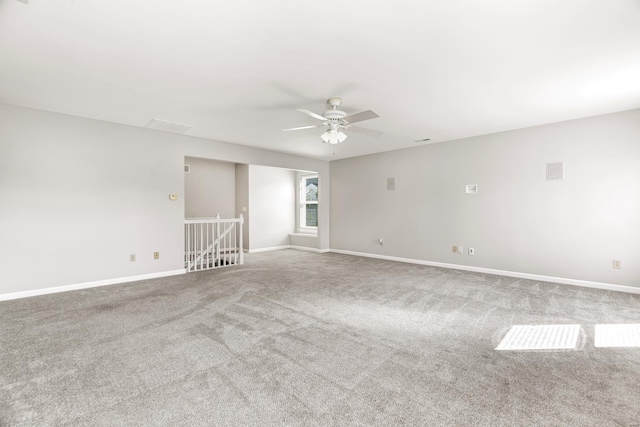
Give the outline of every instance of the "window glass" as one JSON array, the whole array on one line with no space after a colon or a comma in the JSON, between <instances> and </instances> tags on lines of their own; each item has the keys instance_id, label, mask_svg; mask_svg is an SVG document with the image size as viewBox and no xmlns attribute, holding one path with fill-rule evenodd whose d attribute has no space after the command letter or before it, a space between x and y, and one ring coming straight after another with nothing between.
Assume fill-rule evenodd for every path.
<instances>
[{"instance_id":1,"label":"window glass","mask_svg":"<svg viewBox=\"0 0 640 427\"><path fill-rule=\"evenodd\" d=\"M318 177L310 178L305 179L305 201L318 201Z\"/></svg>"},{"instance_id":2,"label":"window glass","mask_svg":"<svg viewBox=\"0 0 640 427\"><path fill-rule=\"evenodd\" d=\"M300 202L299 216L300 226L302 228L318 228L318 175L314 176L305 176L300 178L300 194L299 198Z\"/></svg>"}]
</instances>

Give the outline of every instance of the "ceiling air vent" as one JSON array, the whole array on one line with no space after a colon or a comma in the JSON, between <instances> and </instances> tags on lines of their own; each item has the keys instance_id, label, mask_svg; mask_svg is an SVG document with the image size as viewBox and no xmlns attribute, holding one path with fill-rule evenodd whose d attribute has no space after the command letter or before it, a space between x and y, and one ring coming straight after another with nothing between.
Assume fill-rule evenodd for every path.
<instances>
[{"instance_id":1,"label":"ceiling air vent","mask_svg":"<svg viewBox=\"0 0 640 427\"><path fill-rule=\"evenodd\" d=\"M190 165L184 165L184 173L190 173Z\"/></svg>"},{"instance_id":2,"label":"ceiling air vent","mask_svg":"<svg viewBox=\"0 0 640 427\"><path fill-rule=\"evenodd\" d=\"M146 128L167 132L174 133L182 134L192 128L192 126L175 122L167 121L159 119L152 119L146 126Z\"/></svg>"}]
</instances>

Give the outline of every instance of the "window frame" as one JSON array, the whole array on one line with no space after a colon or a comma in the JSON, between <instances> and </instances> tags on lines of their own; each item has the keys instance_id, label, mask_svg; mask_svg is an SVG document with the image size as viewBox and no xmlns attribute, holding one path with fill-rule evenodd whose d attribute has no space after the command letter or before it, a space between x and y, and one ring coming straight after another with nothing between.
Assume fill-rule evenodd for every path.
<instances>
[{"instance_id":1,"label":"window frame","mask_svg":"<svg viewBox=\"0 0 640 427\"><path fill-rule=\"evenodd\" d=\"M303 174L299 176L298 183L298 190L297 194L298 202L298 210L297 231L301 233L310 234L317 234L318 226L308 226L306 223L306 208L308 204L314 204L319 207L320 197L320 181L319 174L315 173L311 174ZM318 179L318 201L306 201L306 180L314 178Z\"/></svg>"}]
</instances>

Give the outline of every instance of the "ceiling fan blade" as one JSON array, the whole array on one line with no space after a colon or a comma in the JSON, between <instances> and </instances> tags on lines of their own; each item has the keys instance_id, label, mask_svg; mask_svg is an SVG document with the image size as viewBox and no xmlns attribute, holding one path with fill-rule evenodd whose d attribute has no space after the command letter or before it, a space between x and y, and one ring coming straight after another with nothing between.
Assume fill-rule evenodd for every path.
<instances>
[{"instance_id":1,"label":"ceiling fan blade","mask_svg":"<svg viewBox=\"0 0 640 427\"><path fill-rule=\"evenodd\" d=\"M378 114L370 110L369 110L362 112L358 113L348 116L344 117L343 120L347 121L349 124L380 117Z\"/></svg>"},{"instance_id":2,"label":"ceiling fan blade","mask_svg":"<svg viewBox=\"0 0 640 427\"><path fill-rule=\"evenodd\" d=\"M319 120L326 121L327 119L322 116L315 113L311 111L304 109L297 109L297 111L301 112Z\"/></svg>"},{"instance_id":3,"label":"ceiling fan blade","mask_svg":"<svg viewBox=\"0 0 640 427\"><path fill-rule=\"evenodd\" d=\"M350 126L349 125L348 130L361 134L372 137L378 137L384 134L382 132L370 129L360 127L356 126Z\"/></svg>"},{"instance_id":4,"label":"ceiling fan blade","mask_svg":"<svg viewBox=\"0 0 640 427\"><path fill-rule=\"evenodd\" d=\"M283 129L283 131L291 131L307 129L319 127L323 126L323 124L318 124L320 125L315 125L299 127L286 129Z\"/></svg>"}]
</instances>

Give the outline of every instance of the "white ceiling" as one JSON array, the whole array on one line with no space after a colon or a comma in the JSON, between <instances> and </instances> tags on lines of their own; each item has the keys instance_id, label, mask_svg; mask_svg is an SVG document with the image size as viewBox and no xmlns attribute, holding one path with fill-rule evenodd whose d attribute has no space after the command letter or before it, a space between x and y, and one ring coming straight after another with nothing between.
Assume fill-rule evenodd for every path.
<instances>
[{"instance_id":1,"label":"white ceiling","mask_svg":"<svg viewBox=\"0 0 640 427\"><path fill-rule=\"evenodd\" d=\"M0 102L143 127L154 117L192 125L189 135L331 160L418 145L412 141L428 137L437 142L631 109L640 107L640 0L446 0L419 1L329 0L306 2L291 0L176 0L29 0L27 4L17 0L0 0ZM348 132L349 138L333 150L319 139L322 128L283 133L280 129L316 124L315 120L295 110L302 107L321 114L328 96L342 96L347 114L372 109L382 117L360 124L385 133L377 139Z\"/></svg>"}]
</instances>

